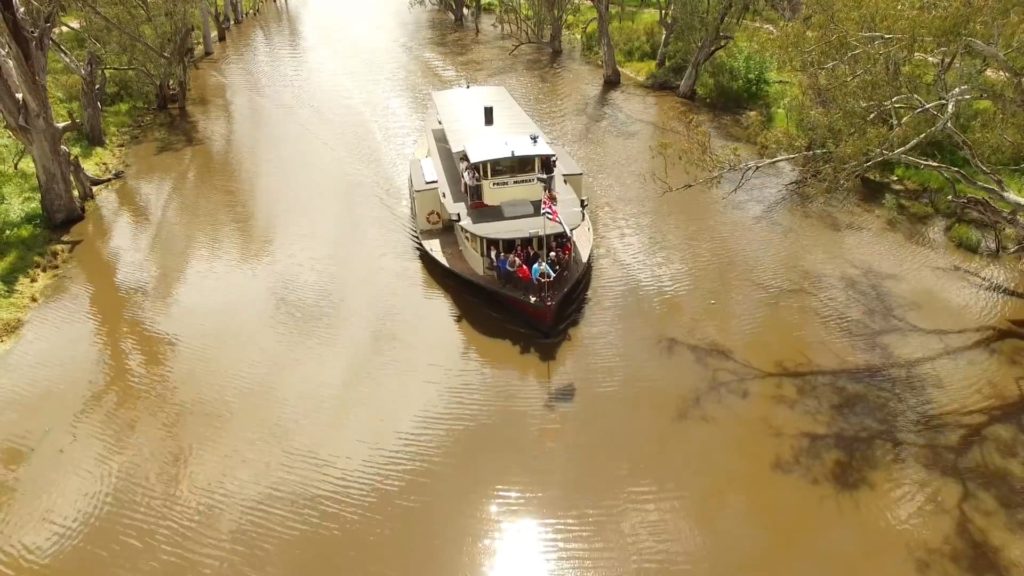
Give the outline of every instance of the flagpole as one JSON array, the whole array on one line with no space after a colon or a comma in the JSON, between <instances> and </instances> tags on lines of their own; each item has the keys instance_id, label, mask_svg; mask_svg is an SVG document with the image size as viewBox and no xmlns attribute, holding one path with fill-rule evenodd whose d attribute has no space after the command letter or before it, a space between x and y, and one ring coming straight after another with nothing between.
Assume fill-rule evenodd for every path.
<instances>
[{"instance_id":1,"label":"flagpole","mask_svg":"<svg viewBox=\"0 0 1024 576\"><path fill-rule=\"evenodd\" d=\"M543 271L546 267L547 250L546 239L546 224L547 216L542 213L542 233L543 239L542 244L543 248L542 257ZM547 299L547 289L548 283L545 281L543 290L545 303ZM550 194L550 189L547 193L542 192L542 194ZM546 199L542 198L542 205L545 200ZM546 183L543 188L547 187Z\"/></svg>"}]
</instances>

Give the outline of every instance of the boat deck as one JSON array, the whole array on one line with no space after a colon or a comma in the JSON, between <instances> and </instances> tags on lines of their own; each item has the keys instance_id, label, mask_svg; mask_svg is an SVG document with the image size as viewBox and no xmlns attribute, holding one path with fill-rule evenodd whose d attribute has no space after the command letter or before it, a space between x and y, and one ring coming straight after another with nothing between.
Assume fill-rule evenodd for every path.
<instances>
[{"instance_id":1,"label":"boat deck","mask_svg":"<svg viewBox=\"0 0 1024 576\"><path fill-rule=\"evenodd\" d=\"M530 282L524 282L516 278L503 285L497 278L495 274L480 275L469 265L464 256L453 231L448 229L433 231L426 231L421 234L421 239L424 249L446 266L462 276L503 294L517 298L528 297L535 289L535 285ZM566 287L565 277L556 277L550 293L555 296ZM571 267L562 274L572 275Z\"/></svg>"}]
</instances>

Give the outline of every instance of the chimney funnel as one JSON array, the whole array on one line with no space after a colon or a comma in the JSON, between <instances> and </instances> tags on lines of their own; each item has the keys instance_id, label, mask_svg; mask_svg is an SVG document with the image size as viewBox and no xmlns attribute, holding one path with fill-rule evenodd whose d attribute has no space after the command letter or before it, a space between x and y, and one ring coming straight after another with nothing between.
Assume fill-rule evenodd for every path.
<instances>
[{"instance_id":1,"label":"chimney funnel","mask_svg":"<svg viewBox=\"0 0 1024 576\"><path fill-rule=\"evenodd\" d=\"M494 121L493 116L493 106L484 106L484 122L485 126L492 126Z\"/></svg>"}]
</instances>

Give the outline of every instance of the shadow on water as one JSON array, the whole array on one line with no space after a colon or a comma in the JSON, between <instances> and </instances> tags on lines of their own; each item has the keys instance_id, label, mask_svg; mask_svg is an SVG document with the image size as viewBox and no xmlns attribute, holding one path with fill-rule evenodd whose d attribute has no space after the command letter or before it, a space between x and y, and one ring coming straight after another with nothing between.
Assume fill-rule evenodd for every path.
<instances>
[{"instance_id":1,"label":"shadow on water","mask_svg":"<svg viewBox=\"0 0 1024 576\"><path fill-rule=\"evenodd\" d=\"M156 135L157 143L155 154L180 151L203 143L198 133L198 127L187 109L181 109L174 112L161 116L154 126L150 129L150 133Z\"/></svg>"},{"instance_id":2,"label":"shadow on water","mask_svg":"<svg viewBox=\"0 0 1024 576\"><path fill-rule=\"evenodd\" d=\"M940 485L956 487L957 497L947 505L954 523L940 545L912 550L920 575L980 574L1002 576L1022 573L1021 559L1006 542L1024 542L1024 473L1018 464L1024 457L1024 322L1017 320L962 329L935 329L918 326L889 310L891 317L862 334L873 342L869 361L829 367L809 361L760 366L719 342L663 336L658 342L663 354L673 358L685 357L707 371L707 380L690 396L680 401L679 418L706 417L711 404L746 398L754 394L765 396L808 419L809 423L796 430L775 431L785 447L775 461L775 470L820 486L832 487L838 496L879 489L878 479L897 467L914 466ZM994 376L989 385L1002 390L1001 400L987 405L951 409L940 405L935 396L943 389L943 373L964 366L994 365L998 361L1007 367L1000 378ZM898 354L892 343L913 339L916 344L913 354Z\"/></svg>"},{"instance_id":3,"label":"shadow on water","mask_svg":"<svg viewBox=\"0 0 1024 576\"><path fill-rule=\"evenodd\" d=\"M544 334L506 310L499 302L486 291L452 274L417 247L417 254L428 274L449 296L458 310L455 322L465 322L474 330L487 337L509 341L518 347L522 355L535 353L542 362L554 360L563 343L571 337L570 332L582 319L592 272L588 271L571 294L566 297L572 304L560 317L555 329L549 334Z\"/></svg>"}]
</instances>

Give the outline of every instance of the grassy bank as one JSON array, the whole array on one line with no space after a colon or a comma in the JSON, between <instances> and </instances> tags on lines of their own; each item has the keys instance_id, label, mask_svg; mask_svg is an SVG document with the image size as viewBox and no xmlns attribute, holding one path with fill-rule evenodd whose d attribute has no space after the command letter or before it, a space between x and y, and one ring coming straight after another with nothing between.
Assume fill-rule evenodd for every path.
<instances>
[{"instance_id":1,"label":"grassy bank","mask_svg":"<svg viewBox=\"0 0 1024 576\"><path fill-rule=\"evenodd\" d=\"M44 228L34 166L31 157L7 131L0 134L0 347L7 343L21 326L28 310L38 301L45 286L53 278L68 255L67 247L61 243L61 233ZM145 94L131 78L111 76L108 83L108 100L105 105L103 118L108 144L104 147L90 147L81 135L74 133L65 137L65 142L72 154L80 157L87 171L93 174L104 175L114 171L126 145L149 113L144 105ZM56 119L67 119L71 113L79 120L82 116L78 103L79 79L65 69L56 59L51 58L49 83Z\"/></svg>"}]
</instances>

